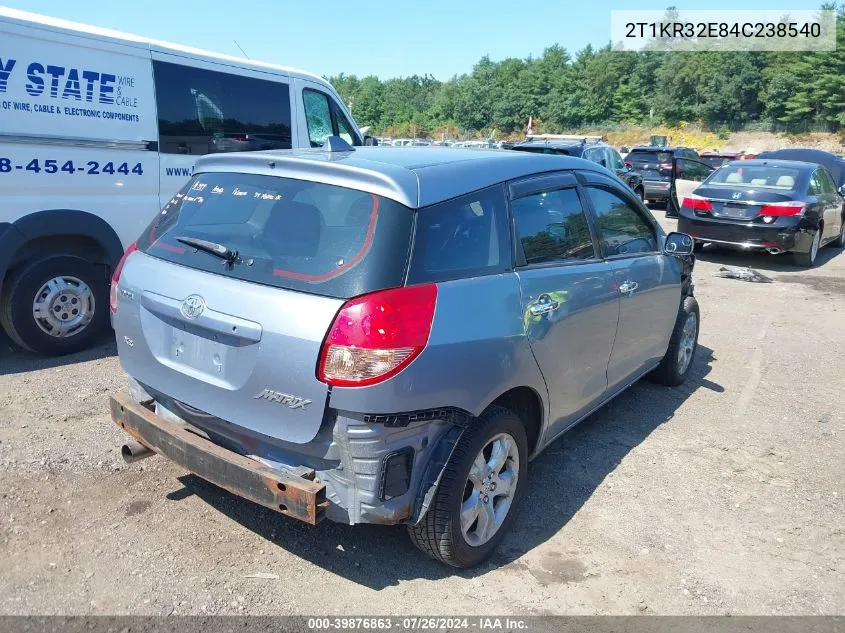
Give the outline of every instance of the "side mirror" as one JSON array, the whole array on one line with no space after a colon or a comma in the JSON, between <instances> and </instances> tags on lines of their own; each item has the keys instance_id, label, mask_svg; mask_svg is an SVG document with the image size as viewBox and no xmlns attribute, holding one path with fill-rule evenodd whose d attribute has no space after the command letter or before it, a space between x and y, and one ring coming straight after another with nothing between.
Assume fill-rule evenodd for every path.
<instances>
[{"instance_id":1,"label":"side mirror","mask_svg":"<svg viewBox=\"0 0 845 633\"><path fill-rule=\"evenodd\" d=\"M664 245L664 253L668 255L682 256L692 254L694 249L694 242L692 237L687 234L678 232L672 232L667 235Z\"/></svg>"},{"instance_id":2,"label":"side mirror","mask_svg":"<svg viewBox=\"0 0 845 633\"><path fill-rule=\"evenodd\" d=\"M364 138L363 142L364 146L377 146L378 142L376 138L372 136L368 135L365 135Z\"/></svg>"},{"instance_id":3,"label":"side mirror","mask_svg":"<svg viewBox=\"0 0 845 633\"><path fill-rule=\"evenodd\" d=\"M838 190L841 196L845 197L845 185L841 185Z\"/></svg>"}]
</instances>

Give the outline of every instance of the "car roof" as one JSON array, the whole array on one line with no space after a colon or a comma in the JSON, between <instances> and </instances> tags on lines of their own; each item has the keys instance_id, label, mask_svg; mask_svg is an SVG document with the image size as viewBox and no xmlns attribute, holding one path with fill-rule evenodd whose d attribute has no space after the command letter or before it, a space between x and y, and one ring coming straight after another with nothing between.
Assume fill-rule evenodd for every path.
<instances>
[{"instance_id":1,"label":"car roof","mask_svg":"<svg viewBox=\"0 0 845 633\"><path fill-rule=\"evenodd\" d=\"M787 148L782 150L769 151L758 154L758 158L765 159L776 159L795 160L813 163L827 168L833 176L837 186L841 186L845 185L845 159L838 155L821 150L809 148Z\"/></svg>"},{"instance_id":2,"label":"car roof","mask_svg":"<svg viewBox=\"0 0 845 633\"><path fill-rule=\"evenodd\" d=\"M662 151L666 152L678 150L683 149L690 149L692 148L681 146L636 146L631 149L631 151Z\"/></svg>"},{"instance_id":3,"label":"car roof","mask_svg":"<svg viewBox=\"0 0 845 633\"><path fill-rule=\"evenodd\" d=\"M762 166L766 165L776 167L786 168L811 169L819 168L818 164L808 162L782 159L746 159L732 161L729 165L736 165L740 167L747 166Z\"/></svg>"},{"instance_id":4,"label":"car roof","mask_svg":"<svg viewBox=\"0 0 845 633\"><path fill-rule=\"evenodd\" d=\"M591 142L585 143L572 140L556 140L530 139L532 140L520 141L513 146L547 146L557 148L566 148L581 147L585 148L594 147L605 147L607 144L603 142Z\"/></svg>"},{"instance_id":5,"label":"car roof","mask_svg":"<svg viewBox=\"0 0 845 633\"><path fill-rule=\"evenodd\" d=\"M206 155L197 161L194 172L222 172L249 173L313 181L357 189L395 200L408 207L419 208L512 179L547 172L576 169L610 173L596 163L569 156L550 155L495 149L431 147L356 147L354 151L330 152L321 149L301 150L277 150Z\"/></svg>"}]
</instances>

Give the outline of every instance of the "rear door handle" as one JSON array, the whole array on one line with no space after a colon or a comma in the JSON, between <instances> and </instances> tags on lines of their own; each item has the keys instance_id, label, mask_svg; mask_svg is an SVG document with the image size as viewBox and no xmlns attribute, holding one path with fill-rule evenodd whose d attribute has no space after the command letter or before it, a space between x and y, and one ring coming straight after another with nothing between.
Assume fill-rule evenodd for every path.
<instances>
[{"instance_id":1,"label":"rear door handle","mask_svg":"<svg viewBox=\"0 0 845 633\"><path fill-rule=\"evenodd\" d=\"M631 281L626 281L619 285L619 292L626 295L630 296L636 291L638 287L638 283Z\"/></svg>"}]
</instances>

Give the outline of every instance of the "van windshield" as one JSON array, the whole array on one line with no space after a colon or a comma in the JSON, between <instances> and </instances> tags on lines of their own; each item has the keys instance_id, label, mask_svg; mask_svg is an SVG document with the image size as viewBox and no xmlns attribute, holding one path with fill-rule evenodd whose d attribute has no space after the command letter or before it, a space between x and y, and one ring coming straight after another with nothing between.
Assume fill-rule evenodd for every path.
<instances>
[{"instance_id":1,"label":"van windshield","mask_svg":"<svg viewBox=\"0 0 845 633\"><path fill-rule=\"evenodd\" d=\"M344 299L360 294L402 285L409 253L414 212L397 202L372 194L352 189L306 181L251 174L225 173L203 173L196 176L165 205L138 242L138 248L152 256L204 271L257 283ZM220 257L194 245L198 240L223 245L233 257Z\"/></svg>"}]
</instances>

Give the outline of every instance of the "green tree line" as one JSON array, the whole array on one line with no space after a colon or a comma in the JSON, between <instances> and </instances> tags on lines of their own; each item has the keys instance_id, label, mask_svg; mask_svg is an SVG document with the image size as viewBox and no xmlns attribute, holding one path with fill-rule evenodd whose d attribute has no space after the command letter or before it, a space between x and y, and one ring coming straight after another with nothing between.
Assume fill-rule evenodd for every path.
<instances>
[{"instance_id":1,"label":"green tree line","mask_svg":"<svg viewBox=\"0 0 845 633\"><path fill-rule=\"evenodd\" d=\"M836 10L838 50L830 52L615 52L610 45L595 50L591 45L571 55L560 43L547 48L540 57L508 58L496 63L485 56L467 73L442 82L428 75L382 80L374 76L341 75L328 78L351 109L359 126L370 126L376 131L413 129L418 136L444 129L463 134L516 134L524 131L529 117L533 117L537 131L556 132L583 127L632 124L649 125L695 122L714 128L738 129L757 122L768 122L783 130L806 131L815 125L832 131L845 128L845 7L832 3L821 7Z\"/></svg>"}]
</instances>

